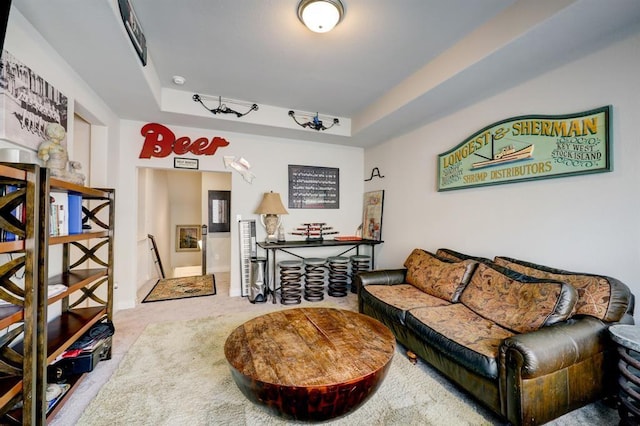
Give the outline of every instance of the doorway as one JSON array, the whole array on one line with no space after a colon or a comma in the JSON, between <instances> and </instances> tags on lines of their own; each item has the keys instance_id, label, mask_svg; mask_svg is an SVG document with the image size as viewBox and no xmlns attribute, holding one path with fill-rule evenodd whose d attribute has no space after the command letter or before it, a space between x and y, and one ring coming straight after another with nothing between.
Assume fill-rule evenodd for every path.
<instances>
[{"instance_id":1,"label":"doorway","mask_svg":"<svg viewBox=\"0 0 640 426\"><path fill-rule=\"evenodd\" d=\"M177 230L209 223L208 191L213 190L231 191L231 173L166 169L138 168L138 215L137 219L138 253L137 291L151 280L156 280L161 276L148 238L149 234L154 235L159 255L167 278L183 275L185 270L196 270L200 273L203 260L201 250L180 250ZM201 240L207 256L206 261L207 273L229 272L231 268L231 232L209 232Z\"/></svg>"}]
</instances>

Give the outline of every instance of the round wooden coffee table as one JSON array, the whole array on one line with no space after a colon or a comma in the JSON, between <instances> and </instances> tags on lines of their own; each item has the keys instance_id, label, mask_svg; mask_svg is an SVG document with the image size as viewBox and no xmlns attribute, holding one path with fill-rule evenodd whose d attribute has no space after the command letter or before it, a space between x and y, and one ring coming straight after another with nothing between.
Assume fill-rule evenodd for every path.
<instances>
[{"instance_id":1,"label":"round wooden coffee table","mask_svg":"<svg viewBox=\"0 0 640 426\"><path fill-rule=\"evenodd\" d=\"M344 415L360 406L378 389L388 370L395 350L395 338L389 329L377 320L359 313L331 308L296 308L271 313L253 319L240 326L231 333L225 343L225 356L230 365L232 376L242 393L253 402L264 406L272 412L287 419L321 421Z\"/></svg>"}]
</instances>

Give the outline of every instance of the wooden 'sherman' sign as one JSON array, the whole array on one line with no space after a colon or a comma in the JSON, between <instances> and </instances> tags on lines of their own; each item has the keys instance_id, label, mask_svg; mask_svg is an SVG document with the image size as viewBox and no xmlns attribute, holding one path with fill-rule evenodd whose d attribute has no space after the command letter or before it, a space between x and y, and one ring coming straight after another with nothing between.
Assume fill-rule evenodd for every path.
<instances>
[{"instance_id":1,"label":"wooden 'sherman' sign","mask_svg":"<svg viewBox=\"0 0 640 426\"><path fill-rule=\"evenodd\" d=\"M610 146L610 127L611 105L575 114L558 116L534 115L510 118L490 125L476 133L452 149L438 156L438 190L441 191L530 180L581 174L611 171Z\"/></svg>"}]
</instances>

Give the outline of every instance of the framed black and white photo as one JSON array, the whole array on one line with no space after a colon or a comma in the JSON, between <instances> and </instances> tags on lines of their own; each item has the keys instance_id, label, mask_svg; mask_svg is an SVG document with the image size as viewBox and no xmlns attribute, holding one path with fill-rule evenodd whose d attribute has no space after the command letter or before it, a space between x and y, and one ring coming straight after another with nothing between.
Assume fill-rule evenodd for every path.
<instances>
[{"instance_id":1,"label":"framed black and white photo","mask_svg":"<svg viewBox=\"0 0 640 426\"><path fill-rule=\"evenodd\" d=\"M68 98L42 77L7 51L3 49L0 61L0 138L29 148L36 151L42 141L46 139L45 132L47 125L51 123L60 124L67 132L68 128ZM66 137L60 144L66 147Z\"/></svg>"},{"instance_id":2,"label":"framed black and white photo","mask_svg":"<svg viewBox=\"0 0 640 426\"><path fill-rule=\"evenodd\" d=\"M230 202L231 192L229 191L215 190L209 190L208 194L209 218L208 229L210 233L225 232L230 232Z\"/></svg>"}]
</instances>

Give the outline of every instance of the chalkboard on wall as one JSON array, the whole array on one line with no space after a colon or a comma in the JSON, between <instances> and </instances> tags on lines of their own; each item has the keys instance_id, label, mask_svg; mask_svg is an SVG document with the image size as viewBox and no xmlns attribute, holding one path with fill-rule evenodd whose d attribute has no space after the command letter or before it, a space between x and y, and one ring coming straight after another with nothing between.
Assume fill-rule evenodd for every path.
<instances>
[{"instance_id":1,"label":"chalkboard on wall","mask_svg":"<svg viewBox=\"0 0 640 426\"><path fill-rule=\"evenodd\" d=\"M288 165L289 187L288 207L291 209L339 209L339 169L335 168L295 165Z\"/></svg>"}]
</instances>

